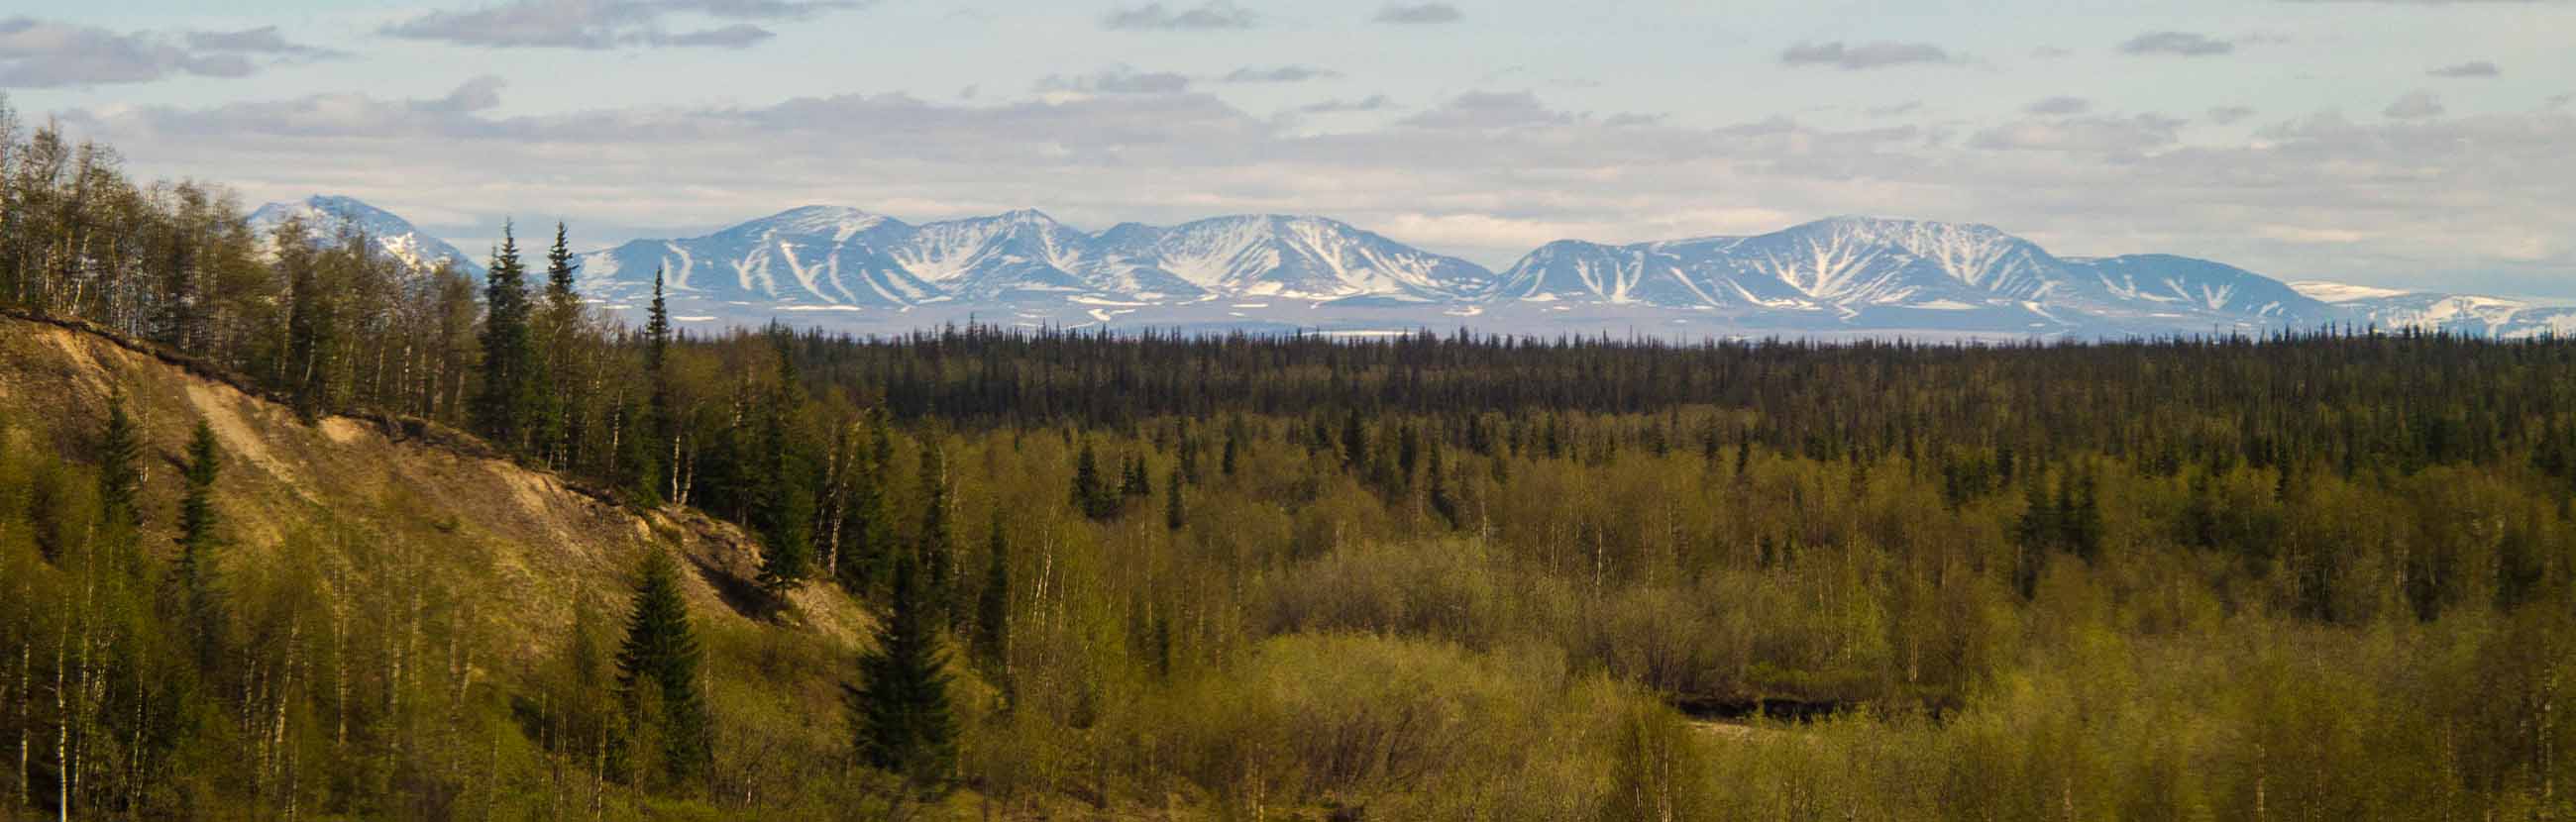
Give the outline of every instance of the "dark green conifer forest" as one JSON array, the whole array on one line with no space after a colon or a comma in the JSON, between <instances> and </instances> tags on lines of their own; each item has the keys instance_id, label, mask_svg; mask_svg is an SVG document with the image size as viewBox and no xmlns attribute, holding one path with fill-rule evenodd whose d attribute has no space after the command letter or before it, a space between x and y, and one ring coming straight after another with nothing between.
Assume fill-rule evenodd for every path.
<instances>
[{"instance_id":1,"label":"dark green conifer forest","mask_svg":"<svg viewBox=\"0 0 2576 822\"><path fill-rule=\"evenodd\" d=\"M696 511L740 527L761 552L755 579L711 579L756 628L715 630L680 584L720 573L657 549L621 558L620 581L566 631L466 630L497 618L438 606L439 542L391 543L317 523L251 555L224 493L255 467L202 427L175 463L139 446L122 406L74 421L0 417L0 818L242 818L2543 819L2576 815L2576 721L2559 701L2576 675L2576 344L2337 328L2176 339L1978 344L1524 338L1445 330L1375 339L972 327L881 337L675 324L657 295L638 324L582 302L562 227L537 285L508 239L484 280L397 264L364 237L292 223L259 238L221 187L128 180L110 150L0 116L0 303L14 320L72 322L229 375L317 421L343 416L466 431L514 461L635 510ZM813 597L850 601L874 622L846 651L806 635L791 615ZM375 561L343 574L290 561L324 540Z\"/></svg>"}]
</instances>

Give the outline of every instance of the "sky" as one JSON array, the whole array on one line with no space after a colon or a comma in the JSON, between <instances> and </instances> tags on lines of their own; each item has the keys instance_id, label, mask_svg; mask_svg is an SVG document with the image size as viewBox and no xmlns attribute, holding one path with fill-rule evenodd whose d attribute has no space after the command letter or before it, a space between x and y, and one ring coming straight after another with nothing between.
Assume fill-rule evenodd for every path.
<instances>
[{"instance_id":1,"label":"sky","mask_svg":"<svg viewBox=\"0 0 2576 822\"><path fill-rule=\"evenodd\" d=\"M1034 207L1087 230L1240 213L1316 213L1498 269L1551 239L1629 242L1765 232L1849 213L1992 224L2068 257L2161 251L2215 259L2286 280L2321 279L2404 288L2576 299L2576 0L2336 0L1865 2L1066 0L1040 3L819 0L124 0L106 3L0 0L0 91L19 114L116 147L137 176L223 182L250 205L320 193L354 195L475 250L503 223L570 223L576 247L699 233L803 204L849 205L916 222Z\"/></svg>"}]
</instances>

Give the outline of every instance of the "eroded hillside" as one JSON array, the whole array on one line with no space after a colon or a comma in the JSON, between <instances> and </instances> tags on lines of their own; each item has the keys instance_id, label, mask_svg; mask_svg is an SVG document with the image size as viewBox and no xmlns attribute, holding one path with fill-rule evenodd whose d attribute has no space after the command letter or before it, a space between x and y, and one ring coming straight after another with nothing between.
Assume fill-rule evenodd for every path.
<instances>
[{"instance_id":1,"label":"eroded hillside","mask_svg":"<svg viewBox=\"0 0 2576 822\"><path fill-rule=\"evenodd\" d=\"M167 353L91 331L19 317L0 316L0 414L12 436L47 438L58 452L77 455L94 436L112 393L122 391L144 437L143 525L148 546L169 545L185 443L199 418L207 420L219 439L228 466L216 500L228 538L227 562L259 566L286 561L279 547L300 530L327 525L338 538L320 540L326 563L357 564L426 553L469 584L456 586L465 606L502 635L524 635L521 650L537 654L571 625L578 607L603 608L606 622L617 620L635 563L652 544L668 545L686 560L688 594L698 619L741 626L759 623L813 631L851 648L866 631L866 614L838 592L815 587L794 594L785 613L767 614L750 590L759 560L756 544L735 527L681 507L638 512L553 474L501 458L465 435L423 424L333 416L305 423L291 409Z\"/></svg>"}]
</instances>

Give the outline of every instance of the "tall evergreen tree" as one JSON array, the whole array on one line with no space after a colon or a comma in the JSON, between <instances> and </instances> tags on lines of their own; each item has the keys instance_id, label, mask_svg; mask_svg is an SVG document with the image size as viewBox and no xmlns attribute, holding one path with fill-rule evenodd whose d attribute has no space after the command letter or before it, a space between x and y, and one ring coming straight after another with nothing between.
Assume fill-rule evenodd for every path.
<instances>
[{"instance_id":1,"label":"tall evergreen tree","mask_svg":"<svg viewBox=\"0 0 2576 822\"><path fill-rule=\"evenodd\" d=\"M140 481L140 447L137 430L126 410L126 398L121 390L110 396L98 450L100 466L98 478L101 510L113 526L130 527L138 523L137 497Z\"/></svg>"},{"instance_id":2,"label":"tall evergreen tree","mask_svg":"<svg viewBox=\"0 0 2576 822\"><path fill-rule=\"evenodd\" d=\"M853 459L861 463L850 468L849 502L843 511L842 540L837 570L843 588L856 595L866 595L880 590L891 567L891 559L898 553L889 496L892 431L888 428L882 409L871 409L866 432L867 444L854 450Z\"/></svg>"},{"instance_id":3,"label":"tall evergreen tree","mask_svg":"<svg viewBox=\"0 0 2576 822\"><path fill-rule=\"evenodd\" d=\"M658 458L666 448L676 452L677 448L673 427L675 423L668 366L668 349L671 342L671 327L664 294L664 273L657 267L654 277L653 292L644 333L644 355L649 398L645 415L637 429L637 437L649 443L651 452L657 457L652 471L640 473L650 478L655 488L663 490L662 498L678 500L676 453L667 465Z\"/></svg>"},{"instance_id":4,"label":"tall evergreen tree","mask_svg":"<svg viewBox=\"0 0 2576 822\"><path fill-rule=\"evenodd\" d=\"M916 550L922 562L929 602L945 616L951 615L957 574L953 561L954 549L950 523L949 481L942 451L937 442L931 441L922 447L921 478L922 519Z\"/></svg>"},{"instance_id":5,"label":"tall evergreen tree","mask_svg":"<svg viewBox=\"0 0 2576 822\"><path fill-rule=\"evenodd\" d=\"M1095 449L1086 441L1078 455L1072 491L1072 504L1088 517L1097 520L1107 520L1116 514L1118 503L1115 493L1101 474Z\"/></svg>"},{"instance_id":6,"label":"tall evergreen tree","mask_svg":"<svg viewBox=\"0 0 2576 822\"><path fill-rule=\"evenodd\" d=\"M1346 414L1340 438L1344 467L1357 471L1366 469L1370 455L1367 433L1360 414L1355 410Z\"/></svg>"},{"instance_id":7,"label":"tall evergreen tree","mask_svg":"<svg viewBox=\"0 0 2576 822\"><path fill-rule=\"evenodd\" d=\"M1450 490L1450 482L1442 448L1436 440L1429 446L1426 481L1426 495L1431 508L1452 529L1461 526L1461 511L1457 499Z\"/></svg>"},{"instance_id":8,"label":"tall evergreen tree","mask_svg":"<svg viewBox=\"0 0 2576 822\"><path fill-rule=\"evenodd\" d=\"M540 450L550 464L563 465L569 458L569 444L577 440L575 405L577 399L569 393L583 383L576 371L579 359L573 350L581 321L579 295L575 285L576 264L568 246L567 229L560 221L547 254L545 300L534 324L532 344L536 349L532 361L541 364L540 388L529 392L538 416L536 436Z\"/></svg>"},{"instance_id":9,"label":"tall evergreen tree","mask_svg":"<svg viewBox=\"0 0 2576 822\"><path fill-rule=\"evenodd\" d=\"M547 253L547 284L546 293L548 310L556 315L556 319L567 324L578 316L579 298L575 279L578 267L568 246L567 228L559 221L552 244Z\"/></svg>"},{"instance_id":10,"label":"tall evergreen tree","mask_svg":"<svg viewBox=\"0 0 2576 822\"><path fill-rule=\"evenodd\" d=\"M1010 578L1009 571L1009 547L1002 517L995 512L986 551L986 567L978 599L974 638L975 652L985 671L1007 695L1010 689L1008 678Z\"/></svg>"},{"instance_id":11,"label":"tall evergreen tree","mask_svg":"<svg viewBox=\"0 0 2576 822\"><path fill-rule=\"evenodd\" d=\"M183 632L201 667L210 668L219 663L222 651L223 610L216 589L216 564L213 554L218 544L215 531L218 522L212 498L220 461L219 445L209 424L201 417L187 449L188 459L182 473L184 484L176 541L178 550L172 571L173 594Z\"/></svg>"},{"instance_id":12,"label":"tall evergreen tree","mask_svg":"<svg viewBox=\"0 0 2576 822\"><path fill-rule=\"evenodd\" d=\"M320 265L312 245L312 238L301 218L291 218L279 226L272 237L287 284L287 334L282 381L298 414L309 420L327 409L328 356L333 346L332 294L322 284Z\"/></svg>"},{"instance_id":13,"label":"tall evergreen tree","mask_svg":"<svg viewBox=\"0 0 2576 822\"><path fill-rule=\"evenodd\" d=\"M846 693L855 732L855 747L862 761L873 767L901 775L912 789L929 795L945 792L955 763L956 726L948 701L944 654L939 650L935 617L915 560L907 556L896 560L889 609L877 633L875 648L860 658L860 684Z\"/></svg>"},{"instance_id":14,"label":"tall evergreen tree","mask_svg":"<svg viewBox=\"0 0 2576 822\"><path fill-rule=\"evenodd\" d=\"M476 428L496 440L515 447L525 447L529 434L529 405L537 386L530 326L531 305L522 262L510 227L505 224L503 239L488 267L486 282L486 313L483 337L483 378L474 409Z\"/></svg>"},{"instance_id":15,"label":"tall evergreen tree","mask_svg":"<svg viewBox=\"0 0 2576 822\"><path fill-rule=\"evenodd\" d=\"M1184 476L1182 470L1175 468L1171 474L1166 486L1165 515L1166 525L1169 530L1179 530L1187 524L1187 515L1184 497Z\"/></svg>"},{"instance_id":16,"label":"tall evergreen tree","mask_svg":"<svg viewBox=\"0 0 2576 822\"><path fill-rule=\"evenodd\" d=\"M756 523L765 545L759 583L772 594L781 594L810 576L814 562L811 523L815 498L807 478L807 464L789 431L789 422L783 407L789 401L784 394L774 399L771 417L763 427L763 464L753 467L760 486L753 501Z\"/></svg>"},{"instance_id":17,"label":"tall evergreen tree","mask_svg":"<svg viewBox=\"0 0 2576 822\"><path fill-rule=\"evenodd\" d=\"M704 779L712 765L712 727L698 684L701 651L690 623L675 560L658 546L642 562L625 637L617 656L619 692L626 718L635 738L658 740L658 773L645 775L665 786L685 792Z\"/></svg>"},{"instance_id":18,"label":"tall evergreen tree","mask_svg":"<svg viewBox=\"0 0 2576 822\"><path fill-rule=\"evenodd\" d=\"M621 391L613 410L611 422L616 453L611 477L634 503L646 507L658 506L664 499L662 488L663 445L656 433L650 399Z\"/></svg>"},{"instance_id":19,"label":"tall evergreen tree","mask_svg":"<svg viewBox=\"0 0 2576 822\"><path fill-rule=\"evenodd\" d=\"M2055 546L2057 537L2062 531L2063 516L2056 503L2046 492L2041 479L2034 477L2026 486L2026 508L2014 528L2018 550L2014 570L2015 589L2026 599L2033 597L2049 550Z\"/></svg>"},{"instance_id":20,"label":"tall evergreen tree","mask_svg":"<svg viewBox=\"0 0 2576 822\"><path fill-rule=\"evenodd\" d=\"M1203 480L1199 457L1199 440L1189 434L1185 428L1177 453L1178 477L1190 484L1197 485Z\"/></svg>"},{"instance_id":21,"label":"tall evergreen tree","mask_svg":"<svg viewBox=\"0 0 2576 822\"><path fill-rule=\"evenodd\" d=\"M2099 557L2104 526L2098 503L2096 482L2093 476L2088 472L2072 478L2061 479L2059 508L2065 531L2062 541L2070 551L2090 562Z\"/></svg>"},{"instance_id":22,"label":"tall evergreen tree","mask_svg":"<svg viewBox=\"0 0 2576 822\"><path fill-rule=\"evenodd\" d=\"M1123 462L1121 484L1118 492L1121 497L1141 499L1150 497L1152 492L1146 461L1140 456L1132 456Z\"/></svg>"}]
</instances>

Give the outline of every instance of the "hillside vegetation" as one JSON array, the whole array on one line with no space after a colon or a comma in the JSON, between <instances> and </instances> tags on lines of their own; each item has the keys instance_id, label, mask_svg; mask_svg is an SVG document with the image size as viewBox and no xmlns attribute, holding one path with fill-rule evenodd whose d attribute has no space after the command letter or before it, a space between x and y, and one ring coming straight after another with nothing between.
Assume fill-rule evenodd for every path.
<instances>
[{"instance_id":1,"label":"hillside vegetation","mask_svg":"<svg viewBox=\"0 0 2576 822\"><path fill-rule=\"evenodd\" d=\"M2567 818L2575 726L2561 705L2576 644L2576 345L2372 333L2006 347L1519 339L1424 333L1360 341L950 328L879 340L771 328L697 337L587 314L560 233L539 277L506 240L483 281L395 264L355 234L317 240L291 219L261 246L208 188L130 185L103 158L43 131L10 145L1 202L0 400L0 806L21 815L491 818L2372 819Z\"/></svg>"}]
</instances>

